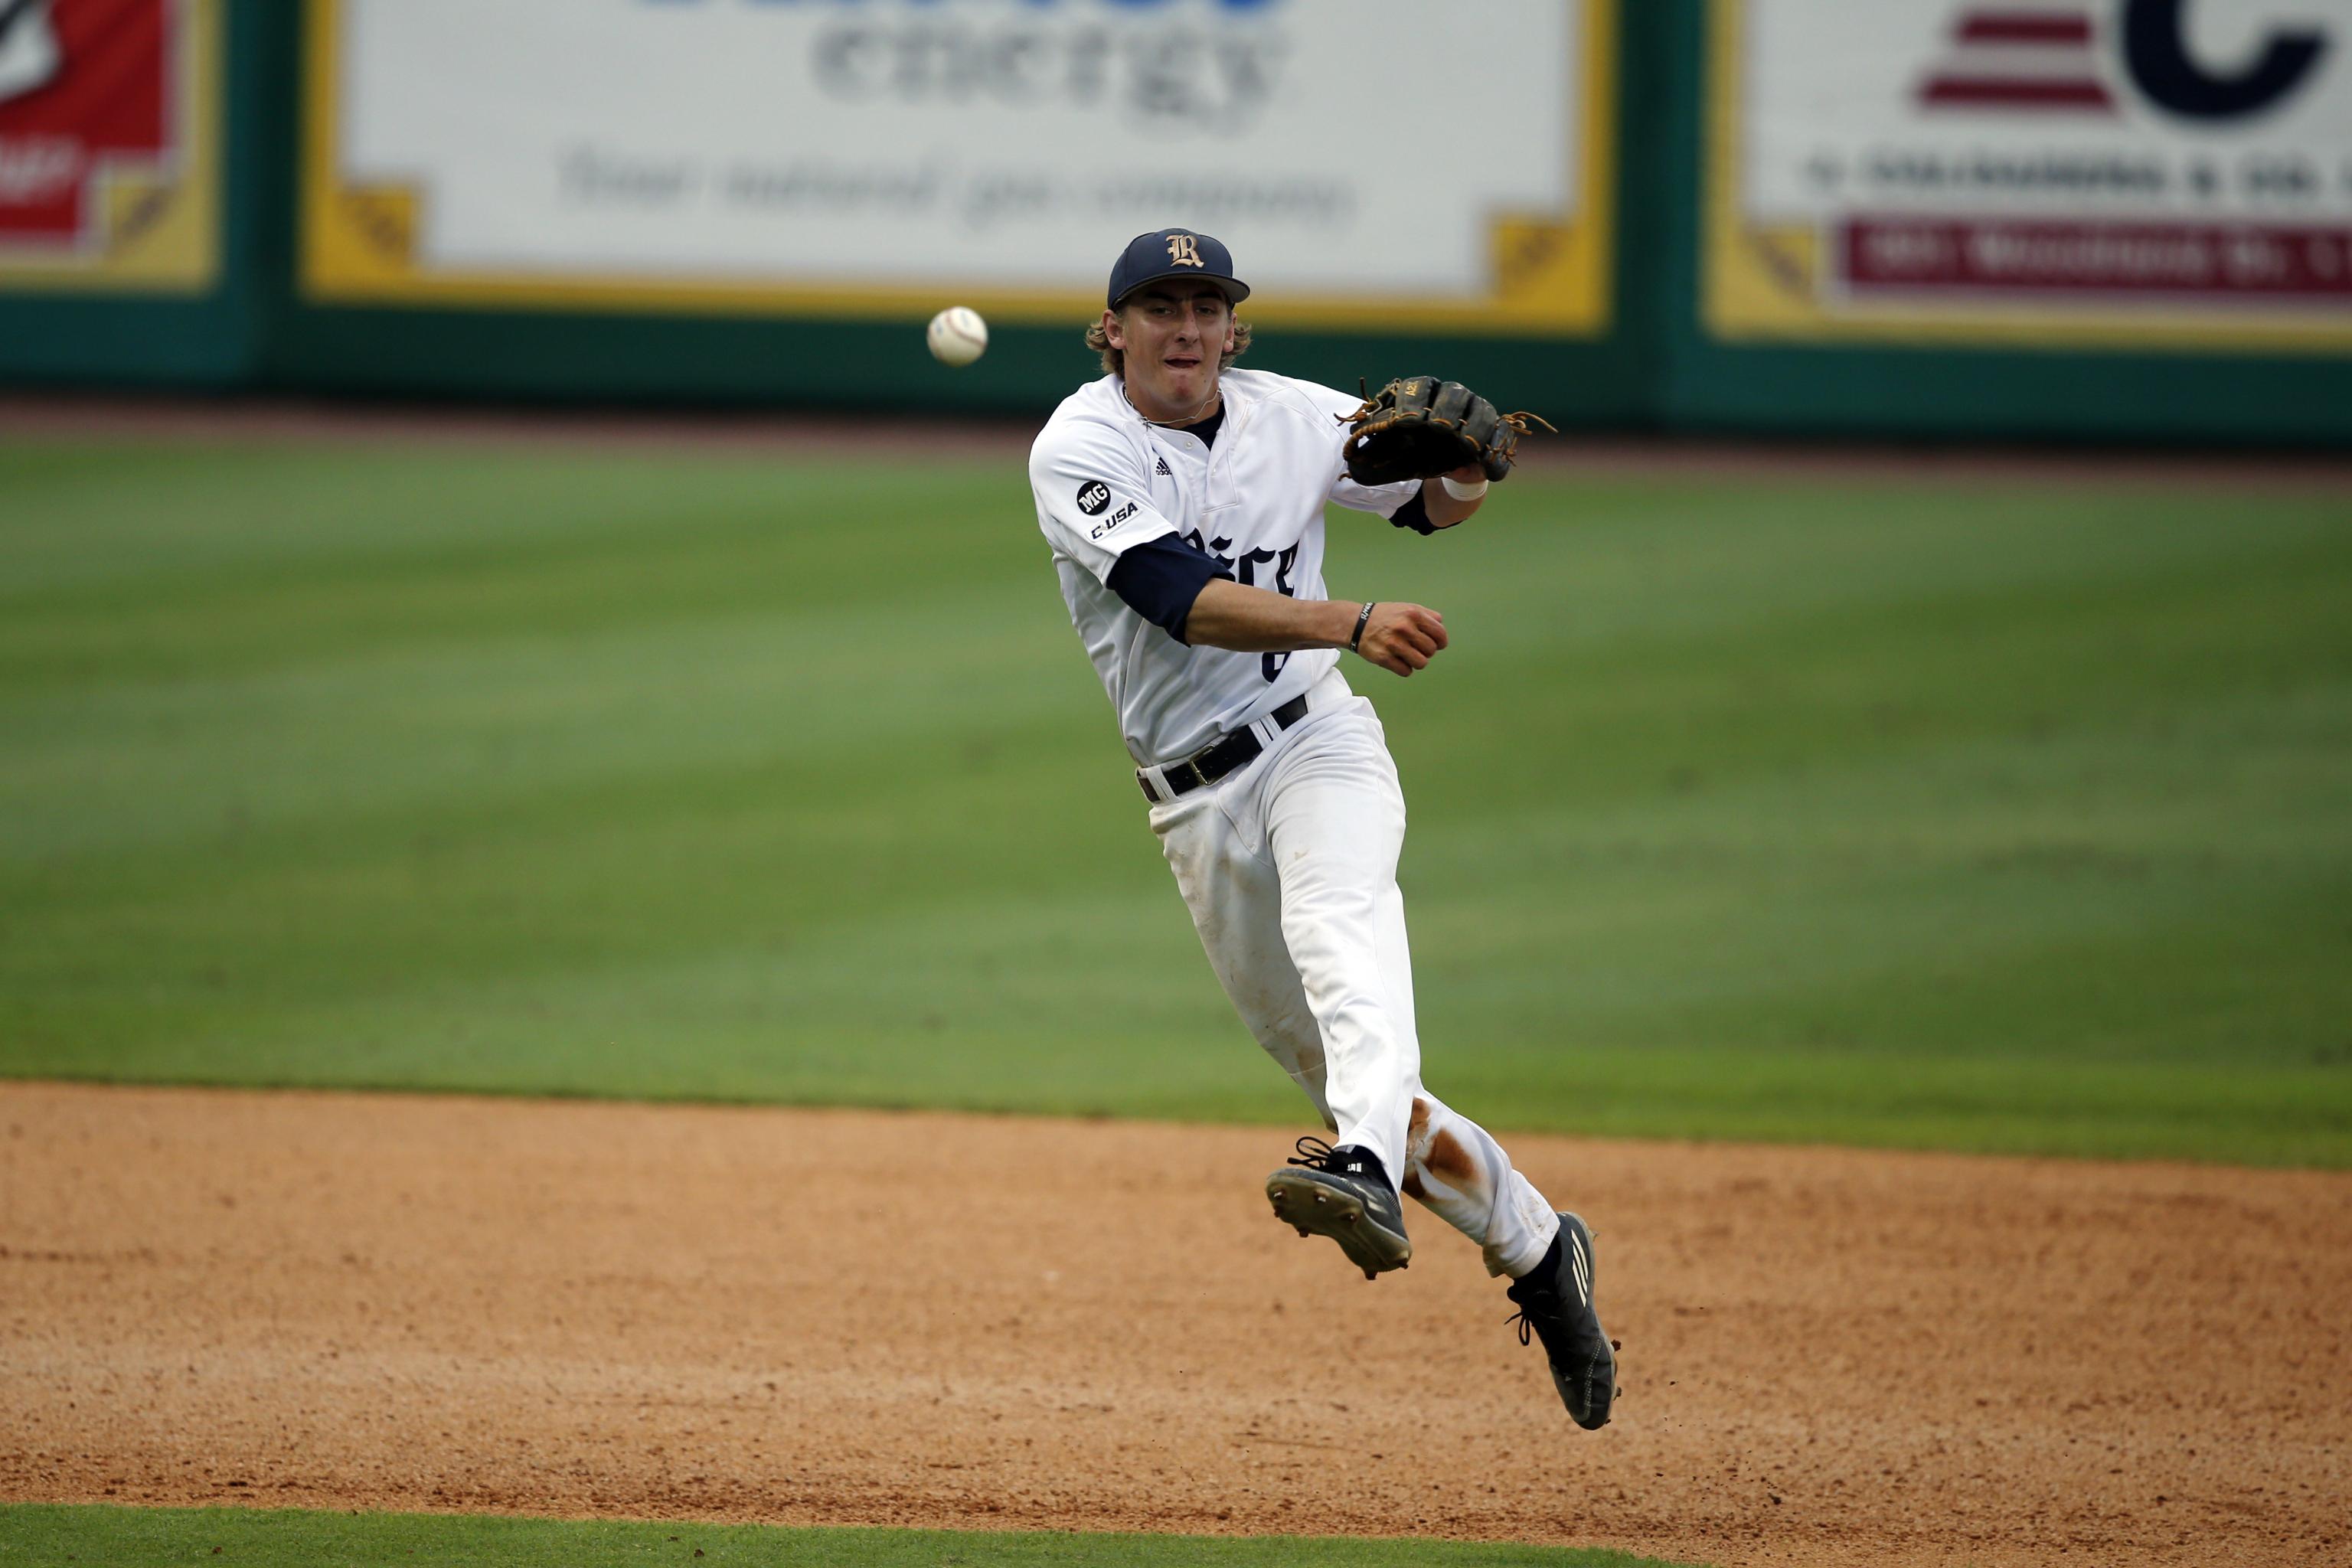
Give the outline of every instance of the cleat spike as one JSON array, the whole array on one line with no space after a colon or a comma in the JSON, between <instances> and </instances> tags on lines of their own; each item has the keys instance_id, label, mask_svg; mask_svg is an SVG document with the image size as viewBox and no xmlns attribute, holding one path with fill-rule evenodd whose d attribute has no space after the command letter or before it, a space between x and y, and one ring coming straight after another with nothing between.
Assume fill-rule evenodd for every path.
<instances>
[{"instance_id":1,"label":"cleat spike","mask_svg":"<svg viewBox=\"0 0 2352 1568\"><path fill-rule=\"evenodd\" d=\"M1368 1282L1377 1281L1377 1271L1367 1267L1364 1270L1364 1277Z\"/></svg>"},{"instance_id":2,"label":"cleat spike","mask_svg":"<svg viewBox=\"0 0 2352 1568\"><path fill-rule=\"evenodd\" d=\"M1307 1237L1310 1234L1309 1230L1304 1226L1296 1226L1297 1236L1302 1238Z\"/></svg>"}]
</instances>

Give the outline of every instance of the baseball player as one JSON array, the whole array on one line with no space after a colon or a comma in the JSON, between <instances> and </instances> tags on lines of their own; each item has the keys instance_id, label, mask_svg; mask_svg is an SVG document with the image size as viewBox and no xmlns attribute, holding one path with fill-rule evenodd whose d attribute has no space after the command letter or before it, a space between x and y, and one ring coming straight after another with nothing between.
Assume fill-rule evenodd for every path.
<instances>
[{"instance_id":1,"label":"baseball player","mask_svg":"<svg viewBox=\"0 0 2352 1568\"><path fill-rule=\"evenodd\" d=\"M1480 1245L1489 1273L1508 1277L1522 1342L1539 1336L1568 1413L1587 1429L1605 1424L1616 1389L1614 1352L1595 1314L1591 1234L1576 1215L1554 1212L1489 1134L1422 1086L1406 930L1395 871L1405 824L1405 805L1379 719L1339 671L1342 651L1402 678L1425 668L1449 644L1440 613L1412 602L1328 598L1322 577L1326 502L1378 514L1423 534L1458 524L1479 509L1488 480L1476 464L1426 481L1359 485L1343 467L1344 420L1360 400L1314 384L1230 366L1250 340L1234 308L1249 296L1223 243L1189 229L1137 237L1111 268L1105 311L1087 335L1107 373L1061 403L1034 442L1029 469L1038 514L1073 621L1114 707L1151 821L1214 971L1251 1033L1307 1095L1337 1143L1307 1137L1265 1185L1276 1215L1305 1235L1329 1236L1369 1279L1412 1258L1399 1194L1411 1195Z\"/></svg>"}]
</instances>

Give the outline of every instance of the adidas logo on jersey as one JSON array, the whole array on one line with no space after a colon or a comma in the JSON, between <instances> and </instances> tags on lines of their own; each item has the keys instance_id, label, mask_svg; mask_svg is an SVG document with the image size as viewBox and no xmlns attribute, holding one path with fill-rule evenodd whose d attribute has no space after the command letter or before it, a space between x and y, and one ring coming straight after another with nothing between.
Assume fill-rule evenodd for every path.
<instances>
[{"instance_id":1,"label":"adidas logo on jersey","mask_svg":"<svg viewBox=\"0 0 2352 1568\"><path fill-rule=\"evenodd\" d=\"M1164 457L1155 457L1155 469L1158 476L1172 478L1172 473L1166 462Z\"/></svg>"}]
</instances>

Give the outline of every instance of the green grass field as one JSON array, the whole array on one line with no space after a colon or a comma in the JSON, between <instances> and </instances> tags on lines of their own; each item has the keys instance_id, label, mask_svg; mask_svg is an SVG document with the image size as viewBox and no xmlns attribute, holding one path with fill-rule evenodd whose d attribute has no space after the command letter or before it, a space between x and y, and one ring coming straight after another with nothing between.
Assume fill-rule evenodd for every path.
<instances>
[{"instance_id":1,"label":"green grass field","mask_svg":"<svg viewBox=\"0 0 2352 1568\"><path fill-rule=\"evenodd\" d=\"M172 1510L0 1505L0 1568L62 1568L71 1563L125 1568L414 1568L423 1564L466 1564L467 1568L1665 1568L1654 1561L1606 1551L1418 1541L804 1529L650 1521L577 1521L465 1516L332 1513L249 1510Z\"/></svg>"},{"instance_id":2,"label":"green grass field","mask_svg":"<svg viewBox=\"0 0 2352 1568\"><path fill-rule=\"evenodd\" d=\"M1104 700L1063 614L1018 465L441 447L89 445L0 447L0 1073L126 1080L330 1085L987 1108L1299 1122L1302 1107L1229 1015L1159 859ZM2119 487L1757 480L1595 483L1523 474L1463 533L1425 541L1339 513L1329 574L1337 594L1418 598L1446 612L1455 648L1410 683L1350 660L1349 676L1381 702L1414 814L1404 868L1431 1084L1501 1128L2352 1165L2352 499Z\"/></svg>"}]
</instances>

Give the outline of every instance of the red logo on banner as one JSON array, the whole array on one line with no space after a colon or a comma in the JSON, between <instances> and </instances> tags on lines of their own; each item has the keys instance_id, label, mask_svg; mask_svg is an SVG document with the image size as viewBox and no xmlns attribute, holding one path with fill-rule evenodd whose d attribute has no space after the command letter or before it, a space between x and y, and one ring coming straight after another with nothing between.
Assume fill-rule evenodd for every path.
<instances>
[{"instance_id":1,"label":"red logo on banner","mask_svg":"<svg viewBox=\"0 0 2352 1568\"><path fill-rule=\"evenodd\" d=\"M1968 9L1954 26L1952 55L1919 89L1920 102L1937 108L1990 108L2065 112L2113 113L2114 103L2096 69L2093 20L2088 13L1989 8Z\"/></svg>"},{"instance_id":2,"label":"red logo on banner","mask_svg":"<svg viewBox=\"0 0 2352 1568\"><path fill-rule=\"evenodd\" d=\"M1999 4L1965 6L1953 26L1949 53L1916 91L1917 101L1933 109L2020 110L2113 116L2118 108L2102 72L2098 33L2093 11L2078 4L2059 8ZM2121 71L2150 107L2190 122L2235 121L2266 112L2307 85L2331 46L2325 32L2283 26L2265 36L2255 57L2214 67L2193 57L2187 31L2186 0L2114 0L2112 16Z\"/></svg>"},{"instance_id":3,"label":"red logo on banner","mask_svg":"<svg viewBox=\"0 0 2352 1568\"><path fill-rule=\"evenodd\" d=\"M97 195L101 178L122 163L152 164L177 152L170 71L180 21L175 0L0 0L0 243L77 246L97 238L100 216Z\"/></svg>"}]
</instances>

